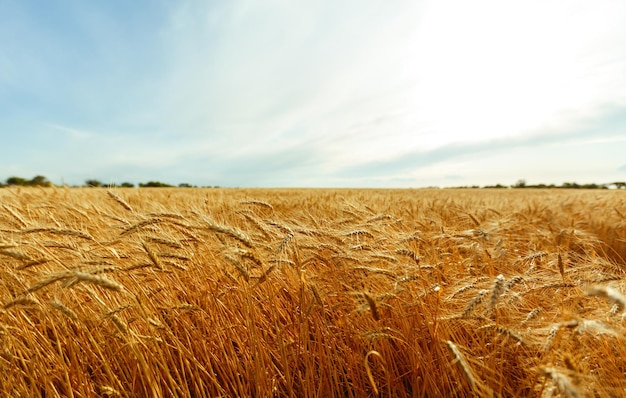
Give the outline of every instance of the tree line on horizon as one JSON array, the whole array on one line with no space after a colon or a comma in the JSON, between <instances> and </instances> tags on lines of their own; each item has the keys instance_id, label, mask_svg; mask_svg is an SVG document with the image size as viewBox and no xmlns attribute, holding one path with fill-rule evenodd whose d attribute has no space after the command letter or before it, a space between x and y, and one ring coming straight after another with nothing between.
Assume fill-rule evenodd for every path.
<instances>
[{"instance_id":1,"label":"tree line on horizon","mask_svg":"<svg viewBox=\"0 0 626 398\"><path fill-rule=\"evenodd\" d=\"M55 185L45 177L40 175L38 175L29 180L25 178L12 176L6 179L4 183L0 181L0 187L13 186L27 186L50 187ZM126 182L119 184L115 183L111 184L106 184L96 179L87 179L83 185L75 185L71 187L116 187L133 188L137 187L134 183ZM158 181L149 181L144 183L140 182L137 186L140 187L177 187L174 185L172 185ZM176 186L178 187L185 188L196 188L196 186L186 183L181 183Z\"/></svg>"},{"instance_id":2,"label":"tree line on horizon","mask_svg":"<svg viewBox=\"0 0 626 398\"><path fill-rule=\"evenodd\" d=\"M612 187L619 189L626 188L626 182L618 182L604 183L600 184L596 183L579 184L575 182L565 182L561 185L551 184L529 184L524 180L518 180L516 183L509 186L500 184L493 185L477 186L479 185L451 187L452 188L479 188L494 189L515 188L522 189L526 188L545 189L550 189L554 188L559 189L608 189Z\"/></svg>"},{"instance_id":3,"label":"tree line on horizon","mask_svg":"<svg viewBox=\"0 0 626 398\"><path fill-rule=\"evenodd\" d=\"M480 186L479 185L450 187L452 189L470 188L473 189L481 188L490 189L504 189L513 188L522 189L526 188L547 189L555 188L564 189L608 189L612 187L619 189L626 189L626 182L616 182L600 184L595 183L581 184L573 182L565 182L561 185L549 184L528 184L522 179L511 185L505 185L501 184ZM96 179L88 179L81 185L75 185L72 187L112 187L135 188L153 187L158 188L162 187L167 188L177 187L184 188L198 188L198 186L185 183L181 183L177 185L172 185L158 181L149 181L145 183L134 184L129 182L106 184ZM27 186L50 187L55 185L44 176L38 175L31 179L27 179L13 176L6 179L4 183L0 181L0 187L13 186ZM200 188L219 188L219 186L203 186ZM434 189L440 187L430 187Z\"/></svg>"}]
</instances>

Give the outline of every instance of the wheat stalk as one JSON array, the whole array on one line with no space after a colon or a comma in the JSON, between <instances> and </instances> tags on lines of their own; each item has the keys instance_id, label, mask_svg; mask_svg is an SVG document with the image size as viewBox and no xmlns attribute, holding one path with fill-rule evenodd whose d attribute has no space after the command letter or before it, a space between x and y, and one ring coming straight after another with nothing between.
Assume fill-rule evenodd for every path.
<instances>
[{"instance_id":1,"label":"wheat stalk","mask_svg":"<svg viewBox=\"0 0 626 398\"><path fill-rule=\"evenodd\" d=\"M78 281L87 282L97 285L110 290L117 291L123 291L124 287L116 281L86 272L74 272L72 276L76 278Z\"/></svg>"},{"instance_id":2,"label":"wheat stalk","mask_svg":"<svg viewBox=\"0 0 626 398\"><path fill-rule=\"evenodd\" d=\"M70 271L63 271L48 275L46 278L40 280L27 289L28 292L34 292L43 288L55 282L70 278L75 274Z\"/></svg>"},{"instance_id":3,"label":"wheat stalk","mask_svg":"<svg viewBox=\"0 0 626 398\"><path fill-rule=\"evenodd\" d=\"M4 304L3 309L8 309L14 306L19 305L25 306L28 305L34 305L38 304L38 301L31 297L27 296L21 296Z\"/></svg>"},{"instance_id":4,"label":"wheat stalk","mask_svg":"<svg viewBox=\"0 0 626 398\"><path fill-rule=\"evenodd\" d=\"M142 241L142 246L145 251L148 255L149 258L154 266L158 269L162 271L163 267L160 262L158 257L145 242Z\"/></svg>"},{"instance_id":5,"label":"wheat stalk","mask_svg":"<svg viewBox=\"0 0 626 398\"><path fill-rule=\"evenodd\" d=\"M8 206L7 205L3 205L3 208L7 211L8 211L11 216L20 224L20 226L24 228L27 227L27 224L25 220L16 212Z\"/></svg>"},{"instance_id":6,"label":"wheat stalk","mask_svg":"<svg viewBox=\"0 0 626 398\"><path fill-rule=\"evenodd\" d=\"M158 237L148 236L144 238L144 239L156 244L167 246L171 248L177 249L181 249L184 247L179 242L172 240L165 239Z\"/></svg>"},{"instance_id":7,"label":"wheat stalk","mask_svg":"<svg viewBox=\"0 0 626 398\"><path fill-rule=\"evenodd\" d=\"M31 257L24 253L7 249L0 249L0 255L2 255L13 258L18 260L27 261L34 261Z\"/></svg>"},{"instance_id":8,"label":"wheat stalk","mask_svg":"<svg viewBox=\"0 0 626 398\"><path fill-rule=\"evenodd\" d=\"M400 248L400 249L395 250L395 253L405 256L411 259L412 259L418 266L420 262L420 258L416 253L409 249L404 248Z\"/></svg>"},{"instance_id":9,"label":"wheat stalk","mask_svg":"<svg viewBox=\"0 0 626 398\"><path fill-rule=\"evenodd\" d=\"M535 309L528 313L524 320L521 323L521 325L524 325L530 321L538 316L544 310L541 308L535 308Z\"/></svg>"},{"instance_id":10,"label":"wheat stalk","mask_svg":"<svg viewBox=\"0 0 626 398\"><path fill-rule=\"evenodd\" d=\"M63 304L57 301L51 300L53 301L49 301L49 304L54 308L73 320L75 321L79 320L77 315L74 311Z\"/></svg>"},{"instance_id":11,"label":"wheat stalk","mask_svg":"<svg viewBox=\"0 0 626 398\"><path fill-rule=\"evenodd\" d=\"M469 213L468 214L469 218L472 220L476 227L480 226L480 222L473 214Z\"/></svg>"},{"instance_id":12,"label":"wheat stalk","mask_svg":"<svg viewBox=\"0 0 626 398\"><path fill-rule=\"evenodd\" d=\"M131 212L133 212L133 210L131 206L124 200L120 197L113 193L112 191L108 190L107 189L107 194L116 202L119 204L125 209Z\"/></svg>"},{"instance_id":13,"label":"wheat stalk","mask_svg":"<svg viewBox=\"0 0 626 398\"><path fill-rule=\"evenodd\" d=\"M483 289L478 292L478 293L468 304L465 309L461 315L462 318L465 318L469 316L474 310L485 298L485 297L489 292L489 290Z\"/></svg>"},{"instance_id":14,"label":"wheat stalk","mask_svg":"<svg viewBox=\"0 0 626 398\"><path fill-rule=\"evenodd\" d=\"M504 293L505 289L505 283L504 285L505 280L504 276L501 274L496 277L496 280L492 289L491 294L489 305L489 307L492 311L494 309L500 296Z\"/></svg>"},{"instance_id":15,"label":"wheat stalk","mask_svg":"<svg viewBox=\"0 0 626 398\"><path fill-rule=\"evenodd\" d=\"M261 207L274 211L274 207L270 204L262 201L254 200L250 200L248 201L244 201L240 203L243 205L253 205Z\"/></svg>"},{"instance_id":16,"label":"wheat stalk","mask_svg":"<svg viewBox=\"0 0 626 398\"><path fill-rule=\"evenodd\" d=\"M487 324L489 325L484 325L478 328L478 330L491 329L495 331L500 334L510 338L516 341L521 344L525 344L524 340L519 334L512 330L493 324Z\"/></svg>"},{"instance_id":17,"label":"wheat stalk","mask_svg":"<svg viewBox=\"0 0 626 398\"><path fill-rule=\"evenodd\" d=\"M229 236L240 242L249 248L253 247L252 241L244 234L240 231L217 224L208 220L205 220L206 224L206 228L212 231Z\"/></svg>"},{"instance_id":18,"label":"wheat stalk","mask_svg":"<svg viewBox=\"0 0 626 398\"><path fill-rule=\"evenodd\" d=\"M263 263L261 259L254 253L250 251L241 249L238 249L233 251L241 257L241 258L250 260L258 266L263 268Z\"/></svg>"},{"instance_id":19,"label":"wheat stalk","mask_svg":"<svg viewBox=\"0 0 626 398\"><path fill-rule=\"evenodd\" d=\"M291 233L286 234L284 238L281 243L276 250L275 253L279 253L283 251L283 250L289 243L294 237L294 233L293 232L289 232Z\"/></svg>"},{"instance_id":20,"label":"wheat stalk","mask_svg":"<svg viewBox=\"0 0 626 398\"><path fill-rule=\"evenodd\" d=\"M557 256L557 265L562 279L565 280L565 271L562 257L560 253L558 253Z\"/></svg>"},{"instance_id":21,"label":"wheat stalk","mask_svg":"<svg viewBox=\"0 0 626 398\"><path fill-rule=\"evenodd\" d=\"M583 395L581 394L568 376L559 371L553 367L545 367L540 370L541 375L550 379L551 379L558 389L564 396L574 398L582 398Z\"/></svg>"},{"instance_id":22,"label":"wheat stalk","mask_svg":"<svg viewBox=\"0 0 626 398\"><path fill-rule=\"evenodd\" d=\"M369 307L373 318L375 319L373 320L379 321L380 320L380 316L378 310L377 304L375 299L366 292L361 293L368 304Z\"/></svg>"},{"instance_id":23,"label":"wheat stalk","mask_svg":"<svg viewBox=\"0 0 626 398\"><path fill-rule=\"evenodd\" d=\"M235 267L244 278L245 282L249 282L250 278L250 275L246 267L237 259L229 255L225 255L225 258L235 266Z\"/></svg>"},{"instance_id":24,"label":"wheat stalk","mask_svg":"<svg viewBox=\"0 0 626 398\"><path fill-rule=\"evenodd\" d=\"M474 280L474 281L458 289L448 296L447 295L446 300L450 300L459 295L469 290L476 288L476 284L477 280Z\"/></svg>"},{"instance_id":25,"label":"wheat stalk","mask_svg":"<svg viewBox=\"0 0 626 398\"><path fill-rule=\"evenodd\" d=\"M449 340L445 341L445 342L451 354L453 355L455 363L458 363L465 377L470 384L472 391L476 391L477 382L476 378L469 364L459 349L456 344Z\"/></svg>"},{"instance_id":26,"label":"wheat stalk","mask_svg":"<svg viewBox=\"0 0 626 398\"><path fill-rule=\"evenodd\" d=\"M594 286L587 290L586 294L590 296L597 296L605 298L612 303L617 306L617 312L623 312L626 307L626 297L620 292L610 287L604 286Z\"/></svg>"},{"instance_id":27,"label":"wheat stalk","mask_svg":"<svg viewBox=\"0 0 626 398\"><path fill-rule=\"evenodd\" d=\"M163 221L162 219L158 218L150 218L152 219L143 220L135 224L128 227L121 232L120 235L121 236L127 235L133 233L138 230L149 225L155 224Z\"/></svg>"},{"instance_id":28,"label":"wheat stalk","mask_svg":"<svg viewBox=\"0 0 626 398\"><path fill-rule=\"evenodd\" d=\"M6 250L4 249L14 248L18 246L18 244L14 242L6 241L0 241L0 250Z\"/></svg>"},{"instance_id":29,"label":"wheat stalk","mask_svg":"<svg viewBox=\"0 0 626 398\"><path fill-rule=\"evenodd\" d=\"M96 240L92 236L87 233L81 231L69 229L49 228L38 227L36 228L29 228L18 231L23 234L47 233L59 235L73 236L93 241Z\"/></svg>"},{"instance_id":30,"label":"wheat stalk","mask_svg":"<svg viewBox=\"0 0 626 398\"><path fill-rule=\"evenodd\" d=\"M383 366L383 370L385 374L387 373L386 369L386 365L384 359L380 353L374 350L370 350L366 355L364 361L366 372L368 379L373 390L375 395L379 395L379 391L373 376L369 363L369 357L374 356L378 357L381 361Z\"/></svg>"},{"instance_id":31,"label":"wheat stalk","mask_svg":"<svg viewBox=\"0 0 626 398\"><path fill-rule=\"evenodd\" d=\"M258 282L253 286L256 287L265 282L267 279L270 273L275 269L275 265L271 265L268 269L264 271L262 275L260 276Z\"/></svg>"}]
</instances>

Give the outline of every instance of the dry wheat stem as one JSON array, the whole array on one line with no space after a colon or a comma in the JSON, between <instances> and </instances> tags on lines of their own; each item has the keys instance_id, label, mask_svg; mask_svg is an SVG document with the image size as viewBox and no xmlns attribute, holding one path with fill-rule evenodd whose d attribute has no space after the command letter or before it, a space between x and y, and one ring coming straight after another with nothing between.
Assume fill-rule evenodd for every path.
<instances>
[{"instance_id":1,"label":"dry wheat stem","mask_svg":"<svg viewBox=\"0 0 626 398\"><path fill-rule=\"evenodd\" d=\"M250 201L245 201L241 202L241 204L246 205L254 205L268 209L272 211L274 211L274 207L270 204L262 201L254 200L248 200Z\"/></svg>"},{"instance_id":2,"label":"dry wheat stem","mask_svg":"<svg viewBox=\"0 0 626 398\"><path fill-rule=\"evenodd\" d=\"M125 209L131 212L133 212L133 210L131 206L124 200L120 197L113 193L112 191L108 190L107 189L107 194L116 202L119 204Z\"/></svg>"},{"instance_id":3,"label":"dry wheat stem","mask_svg":"<svg viewBox=\"0 0 626 398\"><path fill-rule=\"evenodd\" d=\"M276 250L275 253L277 253L277 254L283 251L283 250L291 241L294 237L294 233L292 232L291 232L286 235L285 236L281 243Z\"/></svg>"},{"instance_id":4,"label":"dry wheat stem","mask_svg":"<svg viewBox=\"0 0 626 398\"><path fill-rule=\"evenodd\" d=\"M88 240L95 241L95 239L90 235L84 232L76 230L69 229L51 228L29 228L27 229L23 229L18 232L24 234L47 233L60 235L73 236L79 237Z\"/></svg>"},{"instance_id":5,"label":"dry wheat stem","mask_svg":"<svg viewBox=\"0 0 626 398\"><path fill-rule=\"evenodd\" d=\"M3 208L8 211L11 216L19 223L22 228L26 228L27 226L27 224L25 220L16 212L8 206L7 205L3 205Z\"/></svg>"},{"instance_id":6,"label":"dry wheat stem","mask_svg":"<svg viewBox=\"0 0 626 398\"><path fill-rule=\"evenodd\" d=\"M455 359L454 360L455 363L458 363L465 377L470 384L472 391L476 391L476 384L477 386L476 378L469 364L459 349L456 344L449 340L445 341L446 345L451 353Z\"/></svg>"},{"instance_id":7,"label":"dry wheat stem","mask_svg":"<svg viewBox=\"0 0 626 398\"><path fill-rule=\"evenodd\" d=\"M82 281L91 283L113 291L123 291L124 287L119 283L113 280L85 272L74 272L72 276L78 279L78 281Z\"/></svg>"},{"instance_id":8,"label":"dry wheat stem","mask_svg":"<svg viewBox=\"0 0 626 398\"><path fill-rule=\"evenodd\" d=\"M145 251L148 255L149 258L154 266L158 269L162 271L163 267L160 262L158 257L144 241L142 241L142 246Z\"/></svg>"},{"instance_id":9,"label":"dry wheat stem","mask_svg":"<svg viewBox=\"0 0 626 398\"><path fill-rule=\"evenodd\" d=\"M504 276L501 274L496 277L496 281L493 286L490 300L489 305L489 306L492 311L495 307L497 303L498 299L504 292L505 288L505 283L504 285L505 280Z\"/></svg>"},{"instance_id":10,"label":"dry wheat stem","mask_svg":"<svg viewBox=\"0 0 626 398\"><path fill-rule=\"evenodd\" d=\"M559 391L567 397L576 398L582 398L583 396L578 390L569 377L563 373L558 371L555 367L545 367L540 370L540 374L550 379L557 387Z\"/></svg>"},{"instance_id":11,"label":"dry wheat stem","mask_svg":"<svg viewBox=\"0 0 626 398\"><path fill-rule=\"evenodd\" d=\"M525 319L521 322L521 325L525 325L525 324L538 316L543 310L542 308L535 308L535 309L528 313L528 314Z\"/></svg>"},{"instance_id":12,"label":"dry wheat stem","mask_svg":"<svg viewBox=\"0 0 626 398\"><path fill-rule=\"evenodd\" d=\"M617 311L620 312L624 312L626 305L626 297L620 292L610 287L606 286L594 286L587 290L586 294L590 296L599 296L605 298L613 304L618 306Z\"/></svg>"},{"instance_id":13,"label":"dry wheat stem","mask_svg":"<svg viewBox=\"0 0 626 398\"><path fill-rule=\"evenodd\" d=\"M469 213L468 214L469 218L472 220L476 227L477 227L481 224L480 223L478 220L473 214Z\"/></svg>"},{"instance_id":14,"label":"dry wheat stem","mask_svg":"<svg viewBox=\"0 0 626 398\"><path fill-rule=\"evenodd\" d=\"M18 246L18 244L14 242L6 241L0 241L0 250L8 249L10 248L14 248Z\"/></svg>"},{"instance_id":15,"label":"dry wheat stem","mask_svg":"<svg viewBox=\"0 0 626 398\"><path fill-rule=\"evenodd\" d=\"M369 357L374 356L378 357L382 361L383 370L386 374L386 367L384 359L380 353L374 350L370 350L366 355L364 361L366 372L368 379L373 390L375 395L379 395L379 391L378 389L372 373L371 368L369 364Z\"/></svg>"},{"instance_id":16,"label":"dry wheat stem","mask_svg":"<svg viewBox=\"0 0 626 398\"><path fill-rule=\"evenodd\" d=\"M262 275L260 276L258 282L253 286L256 287L265 282L267 279L270 273L273 272L276 267L275 265L271 265L268 269L264 271Z\"/></svg>"},{"instance_id":17,"label":"dry wheat stem","mask_svg":"<svg viewBox=\"0 0 626 398\"><path fill-rule=\"evenodd\" d=\"M51 261L53 261L49 259L43 258L44 259L33 260L23 264L23 265L16 267L17 270L22 270L35 266L47 263Z\"/></svg>"},{"instance_id":18,"label":"dry wheat stem","mask_svg":"<svg viewBox=\"0 0 626 398\"><path fill-rule=\"evenodd\" d=\"M76 313L71 309L58 301L53 300L48 303L54 308L62 313L71 319L77 322L78 318L78 317Z\"/></svg>"},{"instance_id":19,"label":"dry wheat stem","mask_svg":"<svg viewBox=\"0 0 626 398\"><path fill-rule=\"evenodd\" d=\"M251 240L244 234L240 231L220 225L219 225L208 220L206 220L206 228L212 231L220 233L235 239L243 244L249 248L253 248L253 244Z\"/></svg>"},{"instance_id":20,"label":"dry wheat stem","mask_svg":"<svg viewBox=\"0 0 626 398\"><path fill-rule=\"evenodd\" d=\"M479 304L483 301L485 297L489 292L489 290L483 289L478 292L478 293L468 304L463 312L461 316L462 317L464 318L469 316Z\"/></svg>"},{"instance_id":21,"label":"dry wheat stem","mask_svg":"<svg viewBox=\"0 0 626 398\"><path fill-rule=\"evenodd\" d=\"M38 301L31 297L27 296L21 296L5 304L4 303L3 309L8 309L14 306L20 305L24 306L25 305L34 305L38 304Z\"/></svg>"},{"instance_id":22,"label":"dry wheat stem","mask_svg":"<svg viewBox=\"0 0 626 398\"><path fill-rule=\"evenodd\" d=\"M369 307L373 318L374 318L374 320L378 321L380 320L380 316L378 311L378 307L375 299L370 295L366 292L361 293L368 304Z\"/></svg>"},{"instance_id":23,"label":"dry wheat stem","mask_svg":"<svg viewBox=\"0 0 626 398\"><path fill-rule=\"evenodd\" d=\"M448 296L447 295L446 300L450 300L454 298L458 295L472 289L475 289L477 280L474 280L474 281L458 289Z\"/></svg>"},{"instance_id":24,"label":"dry wheat stem","mask_svg":"<svg viewBox=\"0 0 626 398\"><path fill-rule=\"evenodd\" d=\"M248 269L237 259L229 255L225 255L225 257L229 262L235 266L235 267L244 278L245 282L249 282L250 278L250 275Z\"/></svg>"},{"instance_id":25,"label":"dry wheat stem","mask_svg":"<svg viewBox=\"0 0 626 398\"><path fill-rule=\"evenodd\" d=\"M7 249L0 249L0 255L2 255L13 258L18 260L27 261L34 261L31 257L24 253Z\"/></svg>"},{"instance_id":26,"label":"dry wheat stem","mask_svg":"<svg viewBox=\"0 0 626 398\"><path fill-rule=\"evenodd\" d=\"M510 338L516 341L521 344L525 344L525 342L523 338L519 334L512 330L493 324L487 324L489 325L484 325L478 328L478 330L489 329L493 330L500 334Z\"/></svg>"},{"instance_id":27,"label":"dry wheat stem","mask_svg":"<svg viewBox=\"0 0 626 398\"><path fill-rule=\"evenodd\" d=\"M148 236L144 239L148 240L153 243L162 245L167 246L171 248L178 249L182 249L183 245L176 241L152 236Z\"/></svg>"},{"instance_id":28,"label":"dry wheat stem","mask_svg":"<svg viewBox=\"0 0 626 398\"><path fill-rule=\"evenodd\" d=\"M40 280L26 290L29 292L34 292L43 288L55 282L70 278L74 276L74 273L70 271L63 271L48 275L46 278Z\"/></svg>"}]
</instances>

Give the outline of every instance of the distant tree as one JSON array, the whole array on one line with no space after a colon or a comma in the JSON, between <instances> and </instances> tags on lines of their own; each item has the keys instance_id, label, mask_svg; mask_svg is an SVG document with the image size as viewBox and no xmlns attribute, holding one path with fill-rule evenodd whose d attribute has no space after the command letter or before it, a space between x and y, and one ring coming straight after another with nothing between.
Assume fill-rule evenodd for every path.
<instances>
[{"instance_id":1,"label":"distant tree","mask_svg":"<svg viewBox=\"0 0 626 398\"><path fill-rule=\"evenodd\" d=\"M626 182L615 182L610 185L615 185L617 189L619 189L626 188Z\"/></svg>"},{"instance_id":2,"label":"distant tree","mask_svg":"<svg viewBox=\"0 0 626 398\"><path fill-rule=\"evenodd\" d=\"M181 183L177 186L183 188L191 188L194 187L190 184L186 183Z\"/></svg>"},{"instance_id":3,"label":"distant tree","mask_svg":"<svg viewBox=\"0 0 626 398\"><path fill-rule=\"evenodd\" d=\"M26 185L27 181L26 179L20 177L16 177L15 176L7 178L6 183L8 185L13 186L17 185L21 186Z\"/></svg>"},{"instance_id":4,"label":"distant tree","mask_svg":"<svg viewBox=\"0 0 626 398\"><path fill-rule=\"evenodd\" d=\"M485 188L500 189L507 188L507 186L503 185L499 183L495 185L490 185L483 187Z\"/></svg>"},{"instance_id":5,"label":"distant tree","mask_svg":"<svg viewBox=\"0 0 626 398\"><path fill-rule=\"evenodd\" d=\"M85 185L88 187L102 187L102 185L103 185L101 181L94 179L90 179L85 181Z\"/></svg>"},{"instance_id":6,"label":"distant tree","mask_svg":"<svg viewBox=\"0 0 626 398\"><path fill-rule=\"evenodd\" d=\"M607 189L608 187L604 184L588 183L590 184L583 184L581 187L581 188L586 189Z\"/></svg>"},{"instance_id":7,"label":"distant tree","mask_svg":"<svg viewBox=\"0 0 626 398\"><path fill-rule=\"evenodd\" d=\"M34 177L34 178L27 182L27 185L40 186L48 187L52 185L50 181L48 181L46 177L39 175Z\"/></svg>"},{"instance_id":8,"label":"distant tree","mask_svg":"<svg viewBox=\"0 0 626 398\"><path fill-rule=\"evenodd\" d=\"M146 183L139 183L139 186L142 187L171 187L173 186L162 182L154 181L150 181Z\"/></svg>"},{"instance_id":9,"label":"distant tree","mask_svg":"<svg viewBox=\"0 0 626 398\"><path fill-rule=\"evenodd\" d=\"M526 184L526 180L522 179L520 179L511 187L516 188L525 188L527 183Z\"/></svg>"},{"instance_id":10,"label":"distant tree","mask_svg":"<svg viewBox=\"0 0 626 398\"><path fill-rule=\"evenodd\" d=\"M132 188L136 186L132 183L128 182L124 182L119 186L127 188Z\"/></svg>"}]
</instances>

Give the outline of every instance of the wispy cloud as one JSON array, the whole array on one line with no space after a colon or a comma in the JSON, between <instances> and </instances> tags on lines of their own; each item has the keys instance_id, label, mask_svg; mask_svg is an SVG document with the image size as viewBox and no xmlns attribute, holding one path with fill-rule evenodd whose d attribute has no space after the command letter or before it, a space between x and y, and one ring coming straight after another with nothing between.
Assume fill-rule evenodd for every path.
<instances>
[{"instance_id":1,"label":"wispy cloud","mask_svg":"<svg viewBox=\"0 0 626 398\"><path fill-rule=\"evenodd\" d=\"M620 142L624 147L623 134L623 127L626 123L626 107L621 108L607 107L602 114L587 120L579 120L567 126L560 126L551 129L547 128L515 136L478 142L463 142L448 144L432 150L417 150L406 152L387 160L363 161L357 165L346 167L337 174L345 178L367 178L379 176L405 175L418 170L447 162L463 160L469 157L487 156L491 154L506 153L517 148L541 148L552 147L556 151L570 144L591 139L597 142ZM516 164L515 168L523 173L527 164ZM531 163L537 160L529 158L527 163ZM584 159L577 160L584 163Z\"/></svg>"},{"instance_id":2,"label":"wispy cloud","mask_svg":"<svg viewBox=\"0 0 626 398\"><path fill-rule=\"evenodd\" d=\"M71 139L79 139L83 140L95 137L97 135L92 132L77 129L53 123L49 123L47 126L55 130L60 131L67 134Z\"/></svg>"}]
</instances>

